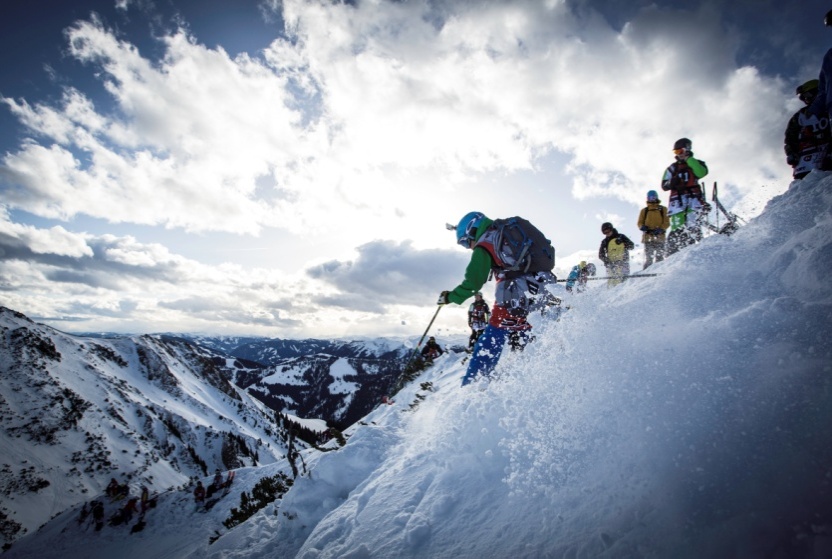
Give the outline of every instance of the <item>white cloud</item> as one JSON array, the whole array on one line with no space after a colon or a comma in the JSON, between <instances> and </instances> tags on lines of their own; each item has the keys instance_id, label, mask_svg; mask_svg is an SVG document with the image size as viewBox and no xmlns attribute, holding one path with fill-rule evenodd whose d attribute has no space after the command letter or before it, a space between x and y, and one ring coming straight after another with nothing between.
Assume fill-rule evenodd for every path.
<instances>
[{"instance_id":1,"label":"white cloud","mask_svg":"<svg viewBox=\"0 0 832 559\"><path fill-rule=\"evenodd\" d=\"M566 179L542 188L529 212L546 215L546 206L589 199L619 202L582 216L598 216L598 223L557 223L552 237L585 235L594 248L600 220L635 221L622 213L643 203L645 189L656 189L677 137L691 137L694 147L739 213L749 218L788 184L789 170L782 160L782 132L791 110L792 85L735 61L743 40L725 22L718 2L661 8L652 4L620 11L623 26L614 28L586 3L521 1L508 3L379 2L335 3L286 0L270 4L281 11L287 31L263 52L230 57L222 48L208 48L182 28L160 38L165 56L152 60L96 18L78 22L66 31L70 55L93 69L102 79L113 108L70 86L58 104L1 98L32 136L1 159L0 184L8 207L62 221L82 214L112 222L253 235L275 227L317 242L320 250L285 274L265 266L257 270L209 267L126 235L83 237L84 245L68 242L83 236L60 230L29 232L23 261L36 262L30 280L45 292L44 276L104 290L114 309L127 299L138 302L125 313L187 323L188 307L202 324L217 324L201 301L215 300L226 326L250 321L305 330L371 322L401 302L403 315L460 279L464 263L453 251L430 251L438 246L453 248L441 225L475 207L490 214L523 213L523 201L505 187L513 173L535 171L551 160L567 158ZM36 235L58 238L65 261L37 257ZM226 309L236 301L250 309L235 315ZM441 282L426 271L449 269ZM322 319L320 301L336 310Z\"/></svg>"},{"instance_id":2,"label":"white cloud","mask_svg":"<svg viewBox=\"0 0 832 559\"><path fill-rule=\"evenodd\" d=\"M19 247L26 246L32 253L41 254L50 254L78 258L92 255L92 250L88 245L84 235L73 234L60 226L56 226L49 229L39 229L31 226L23 225L10 221L8 213L4 207L0 206L0 245ZM8 251L4 250L2 254L7 257Z\"/></svg>"},{"instance_id":3,"label":"white cloud","mask_svg":"<svg viewBox=\"0 0 832 559\"><path fill-rule=\"evenodd\" d=\"M668 161L669 147L677 136L691 136L723 179L742 192L784 176L783 165L769 165L780 143L772 138L786 114L782 101L783 83L733 65L734 43L714 11L642 10L618 33L597 16L578 18L561 3L455 4L442 15L426 3L363 3L358 6L285 2L285 15L294 40L277 39L259 61L244 54L232 60L222 49L208 49L181 30L164 38L166 56L155 64L95 20L77 23L67 32L72 56L100 68L108 91L117 102L120 114L100 114L82 93L68 89L61 108L4 100L27 126L57 143L47 148L29 144L5 158L5 175L24 187L13 203L50 217L87 214L116 221L249 233L271 225L297 231L320 224L344 191L359 212L378 212L394 173L441 169L447 178L498 170L531 169L539 156L554 148L572 155L573 192L580 198L609 192L635 203L645 183L654 183ZM727 141L736 162L721 158Z\"/></svg>"},{"instance_id":4,"label":"white cloud","mask_svg":"<svg viewBox=\"0 0 832 559\"><path fill-rule=\"evenodd\" d=\"M246 269L236 265L207 266L171 252L161 244L144 244L129 236L73 234L61 228L41 229L12 223L4 211L0 220L0 289L4 294L2 304L23 309L33 317L72 322L75 330L156 331L201 331L289 336L330 335L371 335L377 328L402 330L401 321L419 314L418 305L426 298L433 300L440 290L449 287L464 263L460 251L414 250L410 245L379 242L360 247L355 261L334 261L294 275L264 268Z\"/></svg>"}]
</instances>

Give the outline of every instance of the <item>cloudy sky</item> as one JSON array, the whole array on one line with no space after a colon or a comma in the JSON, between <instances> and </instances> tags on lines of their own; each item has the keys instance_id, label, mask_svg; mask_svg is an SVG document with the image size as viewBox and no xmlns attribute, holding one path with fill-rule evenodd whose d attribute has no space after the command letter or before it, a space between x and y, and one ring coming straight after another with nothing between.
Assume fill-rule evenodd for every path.
<instances>
[{"instance_id":1,"label":"cloudy sky","mask_svg":"<svg viewBox=\"0 0 832 559\"><path fill-rule=\"evenodd\" d=\"M791 182L781 146L785 123L800 106L793 88L815 76L832 35L821 23L828 6L820 1L733 0L704 2L552 0L497 2L450 1L146 0L29 1L3 3L0 23L0 303L65 331L194 332L300 337L420 335L433 315L437 293L459 283L468 257L444 226L474 209L496 218L522 214L540 227L556 244L559 275L596 252L603 220L638 240L635 222L647 190L657 189L676 138L691 137L696 156L707 161L724 203L748 219ZM465 331L464 311L450 308L437 321L439 331Z\"/></svg>"}]
</instances>

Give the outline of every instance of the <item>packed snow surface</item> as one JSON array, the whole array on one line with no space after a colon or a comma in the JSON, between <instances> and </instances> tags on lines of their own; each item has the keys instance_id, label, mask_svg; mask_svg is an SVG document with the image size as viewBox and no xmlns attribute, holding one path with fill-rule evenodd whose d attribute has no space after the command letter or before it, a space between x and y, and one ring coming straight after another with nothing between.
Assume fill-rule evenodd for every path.
<instances>
[{"instance_id":1,"label":"packed snow surface","mask_svg":"<svg viewBox=\"0 0 832 559\"><path fill-rule=\"evenodd\" d=\"M131 535L126 528L108 527L97 533L77 525L74 513L61 516L41 531L16 543L8 557L122 558L456 558L816 558L832 556L832 289L832 176L815 172L770 202L764 213L732 236L714 236L650 268L658 277L631 280L610 290L597 281L586 294L564 297L570 308L559 321L535 320L536 341L522 354L505 354L492 381L460 387L464 354L446 354L430 369L348 431L344 448L306 455L311 475L299 477L291 491L241 526L227 531L221 524L242 490L280 469L289 472L285 462L240 472L233 494L207 514L195 513L186 492L162 495L143 532Z\"/></svg>"}]
</instances>

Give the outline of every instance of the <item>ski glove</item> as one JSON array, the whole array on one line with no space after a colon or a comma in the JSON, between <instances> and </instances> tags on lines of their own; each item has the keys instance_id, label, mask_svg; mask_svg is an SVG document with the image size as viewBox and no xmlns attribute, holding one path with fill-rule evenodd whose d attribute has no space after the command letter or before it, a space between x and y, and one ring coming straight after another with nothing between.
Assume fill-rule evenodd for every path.
<instances>
[{"instance_id":1,"label":"ski glove","mask_svg":"<svg viewBox=\"0 0 832 559\"><path fill-rule=\"evenodd\" d=\"M437 305L444 305L449 303L448 297L449 293L449 291L442 291L440 294L439 299L438 297Z\"/></svg>"},{"instance_id":2,"label":"ski glove","mask_svg":"<svg viewBox=\"0 0 832 559\"><path fill-rule=\"evenodd\" d=\"M660 235L664 233L665 231L665 230L661 228L657 228L653 230L653 234L656 235Z\"/></svg>"},{"instance_id":3,"label":"ski glove","mask_svg":"<svg viewBox=\"0 0 832 559\"><path fill-rule=\"evenodd\" d=\"M646 232L650 229L645 225L644 225L640 227L640 231L645 232Z\"/></svg>"}]
</instances>

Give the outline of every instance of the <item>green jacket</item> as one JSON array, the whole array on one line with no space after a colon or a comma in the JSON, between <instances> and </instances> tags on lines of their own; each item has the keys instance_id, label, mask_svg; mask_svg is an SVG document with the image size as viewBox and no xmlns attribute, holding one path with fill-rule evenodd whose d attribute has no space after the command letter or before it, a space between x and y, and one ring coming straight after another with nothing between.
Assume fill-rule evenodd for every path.
<instances>
[{"instance_id":1,"label":"green jacket","mask_svg":"<svg viewBox=\"0 0 832 559\"><path fill-rule=\"evenodd\" d=\"M480 290L487 281L491 270L494 265L494 262L488 251L481 247L474 247L469 263L465 271L464 280L448 294L448 301L457 304L461 304ZM493 220L487 218L483 218L482 222L479 226L476 233L476 240L478 240L492 224Z\"/></svg>"}]
</instances>

